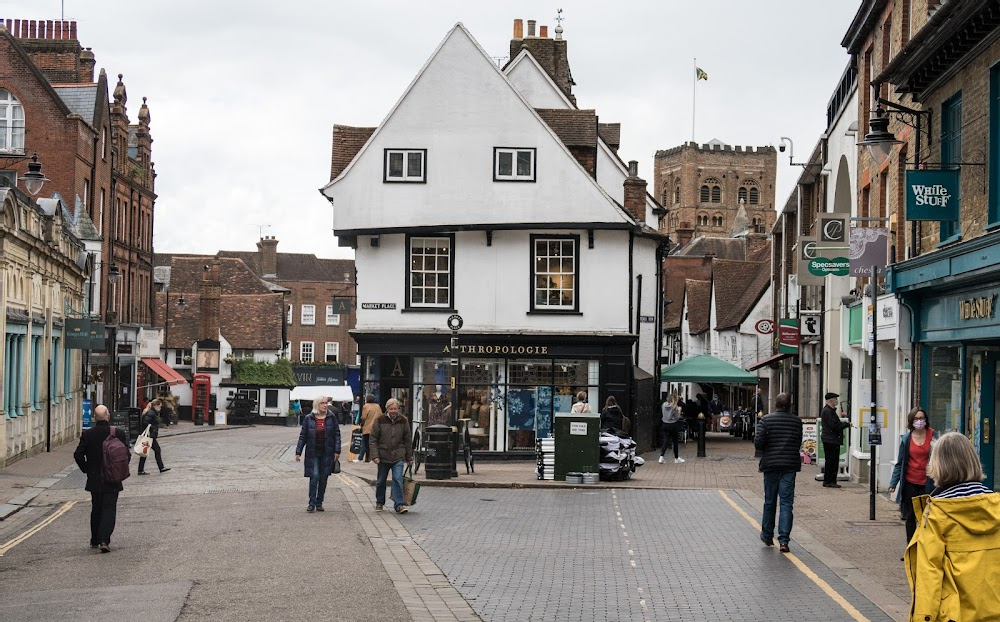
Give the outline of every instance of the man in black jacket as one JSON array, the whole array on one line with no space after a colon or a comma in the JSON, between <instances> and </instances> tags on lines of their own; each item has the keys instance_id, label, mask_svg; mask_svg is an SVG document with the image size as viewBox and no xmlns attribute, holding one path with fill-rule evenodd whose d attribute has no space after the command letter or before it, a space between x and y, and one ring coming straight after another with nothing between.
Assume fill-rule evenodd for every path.
<instances>
[{"instance_id":1,"label":"man in black jacket","mask_svg":"<svg viewBox=\"0 0 1000 622\"><path fill-rule=\"evenodd\" d=\"M823 445L825 461L823 487L836 488L842 487L836 482L839 469L840 451L843 440L843 431L851 425L841 420L836 410L838 394L829 392L824 395L825 404L821 411L820 419L822 424L821 441Z\"/></svg>"},{"instance_id":2,"label":"man in black jacket","mask_svg":"<svg viewBox=\"0 0 1000 622\"><path fill-rule=\"evenodd\" d=\"M111 433L110 414L106 406L98 405L94 410L95 423L93 427L83 432L78 446L74 453L74 458L80 469L87 474L86 490L91 492L92 499L90 548L100 547L101 554L110 552L110 539L115 527L118 495L123 489L122 482L104 482L102 475L103 453L103 443ZM127 438L124 429L115 428L115 436L127 446Z\"/></svg>"},{"instance_id":3,"label":"man in black jacket","mask_svg":"<svg viewBox=\"0 0 1000 622\"><path fill-rule=\"evenodd\" d=\"M780 497L780 518L778 524L778 539L781 552L788 552L793 519L793 508L796 477L801 468L800 452L802 441L802 424L799 418L789 412L790 398L787 393L781 393L775 399L776 411L765 416L757 423L754 441L755 448L762 452L759 469L764 475L764 498L761 539L767 546L773 546L777 502Z\"/></svg>"}]
</instances>

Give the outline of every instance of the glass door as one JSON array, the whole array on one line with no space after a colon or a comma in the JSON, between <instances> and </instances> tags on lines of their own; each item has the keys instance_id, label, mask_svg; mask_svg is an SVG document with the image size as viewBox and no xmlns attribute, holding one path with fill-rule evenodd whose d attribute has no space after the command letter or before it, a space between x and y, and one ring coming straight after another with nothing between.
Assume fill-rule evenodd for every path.
<instances>
[{"instance_id":1,"label":"glass door","mask_svg":"<svg viewBox=\"0 0 1000 622\"><path fill-rule=\"evenodd\" d=\"M1000 348L969 348L966 364L966 411L967 433L980 457L985 476L984 485L994 489L994 468L996 461L996 413L1000 405L1000 401L996 387L1000 372L1000 367L997 363L1000 358ZM988 382L991 377L994 381Z\"/></svg>"}]
</instances>

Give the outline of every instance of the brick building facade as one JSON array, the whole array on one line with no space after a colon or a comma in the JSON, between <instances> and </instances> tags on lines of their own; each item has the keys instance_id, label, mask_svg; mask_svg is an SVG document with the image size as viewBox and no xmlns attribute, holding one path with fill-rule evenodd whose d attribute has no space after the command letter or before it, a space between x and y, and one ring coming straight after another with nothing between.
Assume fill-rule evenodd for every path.
<instances>
[{"instance_id":1,"label":"brick building facade","mask_svg":"<svg viewBox=\"0 0 1000 622\"><path fill-rule=\"evenodd\" d=\"M728 237L734 234L740 207L744 207L748 221L744 226L750 233L767 233L775 221L776 150L772 146L752 147L733 146L714 141L703 145L691 142L666 150L657 151L654 158L653 194L669 214L661 220L661 231L682 244L701 236Z\"/></svg>"}]
</instances>

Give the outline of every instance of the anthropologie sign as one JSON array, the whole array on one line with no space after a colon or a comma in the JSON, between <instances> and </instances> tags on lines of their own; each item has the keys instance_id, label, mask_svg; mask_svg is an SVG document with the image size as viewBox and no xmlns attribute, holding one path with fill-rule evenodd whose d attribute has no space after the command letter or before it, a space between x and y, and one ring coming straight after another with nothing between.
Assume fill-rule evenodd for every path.
<instances>
[{"instance_id":1,"label":"anthropologie sign","mask_svg":"<svg viewBox=\"0 0 1000 622\"><path fill-rule=\"evenodd\" d=\"M960 207L960 170L906 170L906 220L954 221L959 219Z\"/></svg>"}]
</instances>

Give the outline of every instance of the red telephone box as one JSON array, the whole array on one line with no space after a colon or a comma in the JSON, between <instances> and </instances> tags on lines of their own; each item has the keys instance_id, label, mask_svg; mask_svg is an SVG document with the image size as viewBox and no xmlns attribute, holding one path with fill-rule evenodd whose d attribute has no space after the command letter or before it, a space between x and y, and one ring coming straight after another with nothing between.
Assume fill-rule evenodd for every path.
<instances>
[{"instance_id":1,"label":"red telephone box","mask_svg":"<svg viewBox=\"0 0 1000 622\"><path fill-rule=\"evenodd\" d=\"M192 387L192 418L195 425L201 425L204 423L208 423L213 415L210 411L211 377L206 374L197 374L193 376Z\"/></svg>"}]
</instances>

